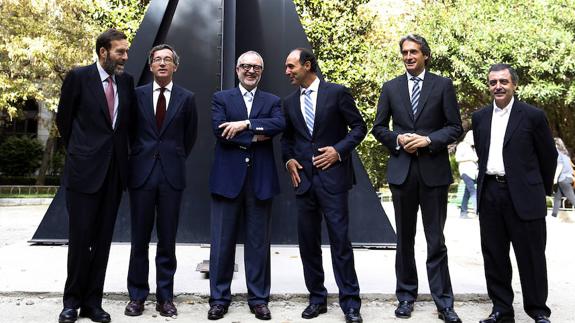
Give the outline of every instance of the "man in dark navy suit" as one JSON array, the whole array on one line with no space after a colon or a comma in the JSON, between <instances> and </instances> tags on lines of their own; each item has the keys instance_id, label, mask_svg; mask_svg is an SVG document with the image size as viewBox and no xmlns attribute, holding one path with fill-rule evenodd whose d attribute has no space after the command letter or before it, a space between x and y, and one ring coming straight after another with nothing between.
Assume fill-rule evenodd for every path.
<instances>
[{"instance_id":1,"label":"man in dark navy suit","mask_svg":"<svg viewBox=\"0 0 575 323\"><path fill-rule=\"evenodd\" d=\"M325 219L329 236L333 268L339 291L339 301L347 322L362 322L360 311L361 303L352 246L348 236L348 193L355 181L351 156L352 151L365 137L367 130L366 125L348 89L340 85L321 81L316 74L318 70L317 60L310 50L299 48L292 51L285 60L286 74L298 89L283 100L284 111L286 118L286 128L282 140L283 157L295 191L298 211L298 239L306 286L309 292L309 305L302 313L302 318L309 319L327 311L327 291L324 285L324 273L322 265L321 236L321 221Z\"/></svg>"},{"instance_id":2,"label":"man in dark navy suit","mask_svg":"<svg viewBox=\"0 0 575 323\"><path fill-rule=\"evenodd\" d=\"M514 95L518 81L518 75L509 64L496 64L490 67L488 75L488 86L494 102L474 113L472 119L475 146L479 160L478 191L478 210L480 225L481 243L488 294L493 304L492 313L479 323L514 322L512 279L512 267L509 255L511 243L515 254L520 277L525 312L537 323L549 323L550 310L546 304L548 288L545 251L546 243L546 224L545 219L547 212L545 195L551 195L557 157L554 141L545 114L542 110L515 99Z\"/></svg>"},{"instance_id":3,"label":"man in dark navy suit","mask_svg":"<svg viewBox=\"0 0 575 323\"><path fill-rule=\"evenodd\" d=\"M454 301L448 266L447 249L444 242L443 231L447 214L448 187L453 182L447 147L462 135L462 126L454 88L451 80L432 73L426 69L431 59L431 51L424 37L412 34L401 38L399 45L406 72L383 85L378 104L377 114L372 133L390 152L387 168L387 178L392 194L397 232L396 273L397 280L396 295L399 303L394 315L400 318L410 318L413 310L413 306L418 294L418 279L414 251L414 247L418 209L421 207L422 219L427 245L427 272L431 294L439 313L438 317L446 322L462 322L453 309ZM389 127L391 118L393 125Z\"/></svg>"},{"instance_id":4,"label":"man in dark navy suit","mask_svg":"<svg viewBox=\"0 0 575 323\"><path fill-rule=\"evenodd\" d=\"M153 227L155 221L158 240L156 254L156 309L161 315L170 317L177 315L177 310L173 302L173 286L177 263L175 249L182 192L185 187L186 175L185 162L195 142L197 127L197 114L194 94L173 83L173 75L179 64L179 56L170 45L162 44L152 48L149 54L148 62L155 81L136 89L138 106L134 115L131 137L130 170L129 179L131 220L131 250L128 277L128 288L130 300L125 310L125 315L132 316L141 315L150 290L148 282L149 264L148 256L149 244Z\"/></svg>"},{"instance_id":5,"label":"man in dark navy suit","mask_svg":"<svg viewBox=\"0 0 575 323\"><path fill-rule=\"evenodd\" d=\"M102 296L108 259L117 212L123 190L127 185L128 162L128 136L130 117L135 104L134 83L130 75L123 73L124 65L128 58L129 45L125 34L115 29L110 29L99 35L96 41L97 62L91 65L78 68L70 71L63 82L56 120L57 126L67 151L66 162L62 183L66 190L66 203L69 216L68 269L63 299L64 308L59 316L59 323L71 323L77 320L79 307L81 317L88 317L96 322L110 322L110 315L102 309Z\"/></svg>"},{"instance_id":6,"label":"man in dark navy suit","mask_svg":"<svg viewBox=\"0 0 575 323\"><path fill-rule=\"evenodd\" d=\"M240 55L237 61L236 72L240 83L238 87L213 94L212 107L212 125L216 139L215 154L210 179L210 189L212 194L211 215L210 278L210 308L208 312L208 319L215 320L222 318L227 311L231 300L230 286L233 277L236 242L239 226L245 227L244 260L248 293L248 304L255 317L262 320L271 320L271 314L267 306L270 293L270 252L271 208L273 196L279 193L279 186L274 155L272 138L283 131L285 123L279 98L257 88L264 68L264 61L256 51L249 51Z\"/></svg>"}]
</instances>

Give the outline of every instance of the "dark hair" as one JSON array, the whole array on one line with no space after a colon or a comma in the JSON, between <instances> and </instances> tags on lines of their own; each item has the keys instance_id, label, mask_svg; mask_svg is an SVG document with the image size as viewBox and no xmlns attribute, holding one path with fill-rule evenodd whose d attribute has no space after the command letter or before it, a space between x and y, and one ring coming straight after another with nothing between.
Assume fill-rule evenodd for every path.
<instances>
[{"instance_id":1,"label":"dark hair","mask_svg":"<svg viewBox=\"0 0 575 323\"><path fill-rule=\"evenodd\" d=\"M518 75L516 71L511 67L511 65L503 63L496 63L498 64L493 64L489 69L488 73L506 70L508 70L511 75L511 79L513 84L516 85L518 84Z\"/></svg>"},{"instance_id":2,"label":"dark hair","mask_svg":"<svg viewBox=\"0 0 575 323\"><path fill-rule=\"evenodd\" d=\"M153 59L154 53L160 50L167 49L169 49L172 53L173 62L175 66L178 66L179 62L179 57L177 53L173 47L167 44L161 44L154 46L150 51L148 57L148 64L151 65Z\"/></svg>"},{"instance_id":3,"label":"dark hair","mask_svg":"<svg viewBox=\"0 0 575 323\"><path fill-rule=\"evenodd\" d=\"M310 63L310 71L317 74L318 68L319 70L317 60L315 56L312 51L306 48L297 48L293 50L292 51L298 51L300 52L299 61L301 65L304 65L308 60Z\"/></svg>"},{"instance_id":4,"label":"dark hair","mask_svg":"<svg viewBox=\"0 0 575 323\"><path fill-rule=\"evenodd\" d=\"M414 42L420 45L421 51L424 55L428 57L425 61L425 65L427 66L431 61L431 50L425 38L419 35L415 34L409 34L407 35L402 37L399 42L400 52L402 51L402 46L404 42L409 40L410 41Z\"/></svg>"},{"instance_id":5,"label":"dark hair","mask_svg":"<svg viewBox=\"0 0 575 323\"><path fill-rule=\"evenodd\" d=\"M123 32L113 28L110 28L104 32L99 35L96 41L96 53L99 58L99 49L103 46L106 50L110 50L111 46L111 42L115 40L120 40L127 39L127 37Z\"/></svg>"}]
</instances>

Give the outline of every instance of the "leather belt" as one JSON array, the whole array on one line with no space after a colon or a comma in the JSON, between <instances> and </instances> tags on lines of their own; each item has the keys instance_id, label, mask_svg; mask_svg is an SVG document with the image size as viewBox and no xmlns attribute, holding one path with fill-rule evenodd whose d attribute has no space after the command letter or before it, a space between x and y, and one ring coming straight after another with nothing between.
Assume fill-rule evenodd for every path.
<instances>
[{"instance_id":1,"label":"leather belt","mask_svg":"<svg viewBox=\"0 0 575 323\"><path fill-rule=\"evenodd\" d=\"M492 179L499 183L507 183L507 180L505 175L496 175L486 174L486 179Z\"/></svg>"}]
</instances>

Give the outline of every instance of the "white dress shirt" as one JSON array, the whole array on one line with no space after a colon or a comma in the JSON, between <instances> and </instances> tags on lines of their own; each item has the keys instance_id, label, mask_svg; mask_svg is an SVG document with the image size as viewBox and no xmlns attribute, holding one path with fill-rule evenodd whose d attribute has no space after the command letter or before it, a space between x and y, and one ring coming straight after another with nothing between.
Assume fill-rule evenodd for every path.
<instances>
[{"instance_id":1,"label":"white dress shirt","mask_svg":"<svg viewBox=\"0 0 575 323\"><path fill-rule=\"evenodd\" d=\"M160 90L161 86L154 81L153 84L153 98L154 116L156 113L156 108L158 100L160 94ZM164 95L166 102L166 113L168 109L171 96L172 86L173 88L173 82L171 81L170 83L165 86Z\"/></svg>"},{"instance_id":2,"label":"white dress shirt","mask_svg":"<svg viewBox=\"0 0 575 323\"><path fill-rule=\"evenodd\" d=\"M117 86L115 75L112 75L113 80L114 96L114 114L112 120L112 128L115 128L116 121L118 112L118 108L119 102ZM98 61L96 65L97 67L102 84L105 93L106 89L108 85L108 77L110 76L103 68Z\"/></svg>"},{"instance_id":3,"label":"white dress shirt","mask_svg":"<svg viewBox=\"0 0 575 323\"><path fill-rule=\"evenodd\" d=\"M242 86L242 84L240 84L239 87L240 90L246 106L247 110L248 120L250 115L253 102L257 88L257 87L249 91ZM251 101L248 95L246 95L247 92L251 92L252 96L251 97Z\"/></svg>"},{"instance_id":4,"label":"white dress shirt","mask_svg":"<svg viewBox=\"0 0 575 323\"><path fill-rule=\"evenodd\" d=\"M503 143L509 118L514 101L514 97L513 97L506 107L502 109L498 108L494 101L493 106L494 106L492 118L491 127L490 145L486 169L486 174L504 176L506 172L503 159Z\"/></svg>"},{"instance_id":5,"label":"white dress shirt","mask_svg":"<svg viewBox=\"0 0 575 323\"><path fill-rule=\"evenodd\" d=\"M314 113L314 117L315 116L317 101L317 95L320 82L319 78L317 76L316 78L311 84L308 88L306 88L300 87L300 106L301 112L305 117L305 94L304 94L308 89L313 91L310 94L310 96Z\"/></svg>"}]
</instances>

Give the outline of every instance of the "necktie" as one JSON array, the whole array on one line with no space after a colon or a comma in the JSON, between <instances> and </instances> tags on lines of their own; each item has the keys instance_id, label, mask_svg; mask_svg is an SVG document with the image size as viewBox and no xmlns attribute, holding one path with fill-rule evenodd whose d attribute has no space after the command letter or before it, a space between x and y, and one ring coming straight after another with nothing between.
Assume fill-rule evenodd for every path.
<instances>
[{"instance_id":1,"label":"necktie","mask_svg":"<svg viewBox=\"0 0 575 323\"><path fill-rule=\"evenodd\" d=\"M160 130L162 126L165 117L166 109L166 100L164 95L165 87L161 87L160 89L160 93L158 99L156 107L156 121L158 130Z\"/></svg>"},{"instance_id":2,"label":"necktie","mask_svg":"<svg viewBox=\"0 0 575 323\"><path fill-rule=\"evenodd\" d=\"M250 91L246 91L244 95L247 102L246 101L247 115L249 116L251 112L251 108L253 100L254 94Z\"/></svg>"},{"instance_id":3,"label":"necktie","mask_svg":"<svg viewBox=\"0 0 575 323\"><path fill-rule=\"evenodd\" d=\"M420 94L420 87L419 83L422 79L418 77L411 77L411 80L414 82L412 90L411 100L411 104L413 115L415 116L417 112L417 108L419 100Z\"/></svg>"},{"instance_id":4,"label":"necktie","mask_svg":"<svg viewBox=\"0 0 575 323\"><path fill-rule=\"evenodd\" d=\"M310 135L313 135L315 112L313 108L313 104L311 96L312 90L308 89L304 91L304 117L307 127L309 131Z\"/></svg>"},{"instance_id":5,"label":"necktie","mask_svg":"<svg viewBox=\"0 0 575 323\"><path fill-rule=\"evenodd\" d=\"M110 75L107 79L107 86L105 90L105 94L107 102L109 115L112 125L114 124L114 116L115 104L115 100L114 96L115 96L113 85L113 79Z\"/></svg>"}]
</instances>

